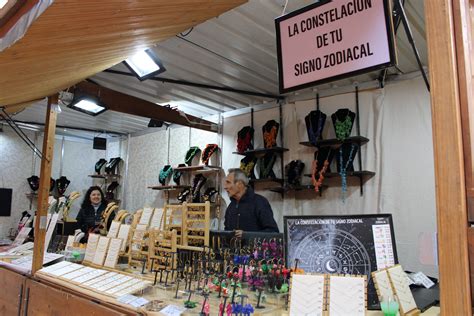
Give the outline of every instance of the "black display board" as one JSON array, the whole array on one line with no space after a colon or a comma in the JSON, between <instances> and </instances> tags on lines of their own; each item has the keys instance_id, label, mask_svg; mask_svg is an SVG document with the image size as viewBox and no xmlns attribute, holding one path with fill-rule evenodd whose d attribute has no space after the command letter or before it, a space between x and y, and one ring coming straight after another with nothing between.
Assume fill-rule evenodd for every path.
<instances>
[{"instance_id":1,"label":"black display board","mask_svg":"<svg viewBox=\"0 0 474 316\"><path fill-rule=\"evenodd\" d=\"M5 217L11 216L11 212L12 194L12 189L10 188L0 188L0 216Z\"/></svg>"},{"instance_id":2,"label":"black display board","mask_svg":"<svg viewBox=\"0 0 474 316\"><path fill-rule=\"evenodd\" d=\"M376 214L370 215L326 216L284 216L284 232L286 248L286 261L288 266L294 267L295 259L299 259L298 267L308 272L327 274L341 274L366 275L368 280L368 307L372 309L379 307L377 295L371 276L371 272L391 266L398 263L392 218L391 214Z\"/></svg>"}]
</instances>

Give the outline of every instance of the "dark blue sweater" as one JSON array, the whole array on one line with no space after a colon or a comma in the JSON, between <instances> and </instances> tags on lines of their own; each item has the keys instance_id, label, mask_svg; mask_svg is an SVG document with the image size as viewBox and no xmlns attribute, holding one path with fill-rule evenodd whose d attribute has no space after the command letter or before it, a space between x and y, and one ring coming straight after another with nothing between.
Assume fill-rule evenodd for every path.
<instances>
[{"instance_id":1,"label":"dark blue sweater","mask_svg":"<svg viewBox=\"0 0 474 316\"><path fill-rule=\"evenodd\" d=\"M252 188L247 188L246 192L239 201L237 201L231 197L231 202L227 208L225 216L225 230L234 230L239 229L245 231L254 231L279 232L278 227L273 217L273 213L270 205L267 199L264 197L255 193Z\"/></svg>"}]
</instances>

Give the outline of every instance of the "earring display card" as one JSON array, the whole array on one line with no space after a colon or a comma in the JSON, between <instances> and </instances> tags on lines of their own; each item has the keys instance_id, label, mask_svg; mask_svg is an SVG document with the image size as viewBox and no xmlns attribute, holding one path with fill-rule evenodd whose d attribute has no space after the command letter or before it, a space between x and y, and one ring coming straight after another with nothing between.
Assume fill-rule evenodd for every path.
<instances>
[{"instance_id":1,"label":"earring display card","mask_svg":"<svg viewBox=\"0 0 474 316\"><path fill-rule=\"evenodd\" d=\"M101 266L105 263L104 262L107 252L110 240L110 238L101 236L98 242L97 247L92 263Z\"/></svg>"},{"instance_id":2,"label":"earring display card","mask_svg":"<svg viewBox=\"0 0 474 316\"><path fill-rule=\"evenodd\" d=\"M83 285L87 287L91 287L96 284L103 281L111 278L119 274L115 272L108 272L103 275L84 282Z\"/></svg>"},{"instance_id":3,"label":"earring display card","mask_svg":"<svg viewBox=\"0 0 474 316\"><path fill-rule=\"evenodd\" d=\"M401 313L402 315L415 309L418 309L412 293L409 287L408 277L400 265L394 265L396 266L387 269L388 275L397 298L400 306Z\"/></svg>"},{"instance_id":4,"label":"earring display card","mask_svg":"<svg viewBox=\"0 0 474 316\"><path fill-rule=\"evenodd\" d=\"M66 274L60 277L67 280L71 280L82 276L87 274L95 270L94 268L84 267L67 274Z\"/></svg>"},{"instance_id":5,"label":"earring display card","mask_svg":"<svg viewBox=\"0 0 474 316\"><path fill-rule=\"evenodd\" d=\"M122 224L120 227L117 237L120 239L124 240L123 241L121 245L121 251L125 251L126 249L126 245L127 243L130 230L130 225Z\"/></svg>"},{"instance_id":6,"label":"earring display card","mask_svg":"<svg viewBox=\"0 0 474 316\"><path fill-rule=\"evenodd\" d=\"M85 254L84 261L91 262L94 258L97 246L97 244L99 240L99 235L93 234L89 234L88 241Z\"/></svg>"},{"instance_id":7,"label":"earring display card","mask_svg":"<svg viewBox=\"0 0 474 316\"><path fill-rule=\"evenodd\" d=\"M144 225L148 226L153 213L153 211L154 209L149 207L145 207L141 215L139 223L140 225Z\"/></svg>"},{"instance_id":8,"label":"earring display card","mask_svg":"<svg viewBox=\"0 0 474 316\"><path fill-rule=\"evenodd\" d=\"M115 268L116 265L118 260L120 249L121 249L122 239L111 238L110 243L105 261L104 266L112 268Z\"/></svg>"},{"instance_id":9,"label":"earring display card","mask_svg":"<svg viewBox=\"0 0 474 316\"><path fill-rule=\"evenodd\" d=\"M161 228L161 225L163 213L163 208L156 208L154 211L150 224L150 228L155 228L153 227L160 228Z\"/></svg>"},{"instance_id":10,"label":"earring display card","mask_svg":"<svg viewBox=\"0 0 474 316\"><path fill-rule=\"evenodd\" d=\"M93 269L95 270L87 274L76 278L70 281L74 282L72 283L82 284L86 282L99 277L107 273L107 271L103 270Z\"/></svg>"},{"instance_id":11,"label":"earring display card","mask_svg":"<svg viewBox=\"0 0 474 316\"><path fill-rule=\"evenodd\" d=\"M377 290L378 297L381 302L383 297L394 297L394 293L393 292L388 274L386 270L380 270L382 271L377 271L372 273L373 278L375 286Z\"/></svg>"},{"instance_id":12,"label":"earring display card","mask_svg":"<svg viewBox=\"0 0 474 316\"><path fill-rule=\"evenodd\" d=\"M290 316L308 315L312 315L316 316L323 315L324 297L325 277L322 275L306 275L294 274L291 279L290 298Z\"/></svg>"},{"instance_id":13,"label":"earring display card","mask_svg":"<svg viewBox=\"0 0 474 316\"><path fill-rule=\"evenodd\" d=\"M345 316L349 315L354 316L365 316L366 304L366 281L364 277L350 276L337 276L329 276L329 314L332 316Z\"/></svg>"},{"instance_id":14,"label":"earring display card","mask_svg":"<svg viewBox=\"0 0 474 316\"><path fill-rule=\"evenodd\" d=\"M116 238L120 228L120 222L114 221L112 221L111 225L107 234L107 237L112 238Z\"/></svg>"},{"instance_id":15,"label":"earring display card","mask_svg":"<svg viewBox=\"0 0 474 316\"><path fill-rule=\"evenodd\" d=\"M67 274L79 269L83 268L84 266L78 264L72 263L72 264L56 270L51 271L48 273L54 276L59 277L63 275Z\"/></svg>"}]
</instances>

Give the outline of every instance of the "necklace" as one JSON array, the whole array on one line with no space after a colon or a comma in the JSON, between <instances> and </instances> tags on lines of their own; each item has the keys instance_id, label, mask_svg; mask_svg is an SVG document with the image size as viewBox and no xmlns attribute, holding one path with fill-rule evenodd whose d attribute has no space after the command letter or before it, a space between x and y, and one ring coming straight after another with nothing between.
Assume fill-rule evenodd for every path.
<instances>
[{"instance_id":1,"label":"necklace","mask_svg":"<svg viewBox=\"0 0 474 316\"><path fill-rule=\"evenodd\" d=\"M163 185L167 184L166 183L167 178L170 176L173 171L171 165L165 165L161 170L159 176L159 182Z\"/></svg>"},{"instance_id":2,"label":"necklace","mask_svg":"<svg viewBox=\"0 0 474 316\"><path fill-rule=\"evenodd\" d=\"M343 121L339 120L339 118L336 118L335 125L336 138L341 141L344 141L350 135L352 127L352 121L349 115L347 115Z\"/></svg>"},{"instance_id":3,"label":"necklace","mask_svg":"<svg viewBox=\"0 0 474 316\"><path fill-rule=\"evenodd\" d=\"M277 128L276 126L272 126L270 130L271 131L266 131L263 133L264 143L264 147L267 148L275 147L276 145Z\"/></svg>"},{"instance_id":4,"label":"necklace","mask_svg":"<svg viewBox=\"0 0 474 316\"><path fill-rule=\"evenodd\" d=\"M339 152L339 164L340 168L339 173L341 177L342 193L342 199L344 203L345 201L345 195L347 191L347 169L351 163L352 163L354 150L356 149L356 144L352 143L354 144L351 144L351 149L348 158L344 165L343 163L343 159L344 161L343 154L343 146L340 147Z\"/></svg>"},{"instance_id":5,"label":"necklace","mask_svg":"<svg viewBox=\"0 0 474 316\"><path fill-rule=\"evenodd\" d=\"M260 178L263 179L267 178L272 177L273 172L272 169L276 159L276 155L271 153L269 153L264 156L261 160L260 165Z\"/></svg>"},{"instance_id":6,"label":"necklace","mask_svg":"<svg viewBox=\"0 0 474 316\"><path fill-rule=\"evenodd\" d=\"M194 157L201 151L199 147L195 146L191 146L193 147L190 147L186 154L185 159L185 163L189 166L190 166Z\"/></svg>"}]
</instances>

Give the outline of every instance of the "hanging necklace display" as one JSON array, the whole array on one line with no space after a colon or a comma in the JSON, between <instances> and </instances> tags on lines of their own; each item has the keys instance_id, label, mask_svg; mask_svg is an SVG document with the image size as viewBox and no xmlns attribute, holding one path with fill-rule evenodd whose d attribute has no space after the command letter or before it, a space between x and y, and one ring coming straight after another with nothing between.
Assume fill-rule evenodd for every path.
<instances>
[{"instance_id":1,"label":"hanging necklace display","mask_svg":"<svg viewBox=\"0 0 474 316\"><path fill-rule=\"evenodd\" d=\"M301 160L293 160L285 166L285 172L287 181L287 185L290 187L297 187L301 185L301 176L303 172L305 165Z\"/></svg>"},{"instance_id":2,"label":"hanging necklace display","mask_svg":"<svg viewBox=\"0 0 474 316\"><path fill-rule=\"evenodd\" d=\"M351 144L347 143L340 146L338 154L337 165L338 172L341 176L342 196L342 200L345 201L345 195L347 191L347 172L354 171L353 162L357 152L359 146L354 143Z\"/></svg>"},{"instance_id":3,"label":"hanging necklace display","mask_svg":"<svg viewBox=\"0 0 474 316\"><path fill-rule=\"evenodd\" d=\"M106 163L105 172L108 174L117 174L116 169L121 161L122 159L119 157L114 157L116 158L111 158L107 164Z\"/></svg>"},{"instance_id":4,"label":"hanging necklace display","mask_svg":"<svg viewBox=\"0 0 474 316\"><path fill-rule=\"evenodd\" d=\"M219 148L217 144L207 144L203 152L202 153L201 159L203 163L203 164L207 166L212 155L217 152Z\"/></svg>"},{"instance_id":5,"label":"hanging necklace display","mask_svg":"<svg viewBox=\"0 0 474 316\"><path fill-rule=\"evenodd\" d=\"M276 147L276 140L279 128L279 123L278 123L274 120L268 120L262 128L263 137L264 143L264 148L269 148Z\"/></svg>"},{"instance_id":6,"label":"hanging necklace display","mask_svg":"<svg viewBox=\"0 0 474 316\"><path fill-rule=\"evenodd\" d=\"M35 175L31 176L32 177L27 178L28 183L30 187L33 192L37 191L39 188L39 177Z\"/></svg>"},{"instance_id":7,"label":"hanging necklace display","mask_svg":"<svg viewBox=\"0 0 474 316\"><path fill-rule=\"evenodd\" d=\"M321 188L324 179L324 175L326 172L330 172L330 165L334 156L334 150L330 147L323 147L314 152L314 159L312 163L311 179L315 190L315 192L319 192Z\"/></svg>"},{"instance_id":8,"label":"hanging necklace display","mask_svg":"<svg viewBox=\"0 0 474 316\"><path fill-rule=\"evenodd\" d=\"M201 174L197 174L194 178L193 180L193 184L191 190L192 198L192 202L195 203L199 203L200 201L201 196L200 191L202 187L203 187L207 180L208 179Z\"/></svg>"},{"instance_id":9,"label":"hanging necklace display","mask_svg":"<svg viewBox=\"0 0 474 316\"><path fill-rule=\"evenodd\" d=\"M253 145L252 142L254 133L254 129L253 128L249 126L245 126L238 132L237 145L237 151L238 153L242 153L248 150L249 150L253 149Z\"/></svg>"},{"instance_id":10,"label":"hanging necklace display","mask_svg":"<svg viewBox=\"0 0 474 316\"><path fill-rule=\"evenodd\" d=\"M107 187L106 192L106 199L109 200L114 200L115 197L114 192L117 188L119 185L120 184L116 181L114 181Z\"/></svg>"},{"instance_id":11,"label":"hanging necklace display","mask_svg":"<svg viewBox=\"0 0 474 316\"><path fill-rule=\"evenodd\" d=\"M322 132L323 132L326 119L327 115L319 110L315 110L310 112L305 118L306 127L308 135L308 139L311 144L316 146L318 140L322 139Z\"/></svg>"},{"instance_id":12,"label":"hanging necklace display","mask_svg":"<svg viewBox=\"0 0 474 316\"><path fill-rule=\"evenodd\" d=\"M185 163L189 166L191 166L194 158L201 152L200 148L196 146L191 146L193 147L190 147L185 156Z\"/></svg>"},{"instance_id":13,"label":"hanging necklace display","mask_svg":"<svg viewBox=\"0 0 474 316\"><path fill-rule=\"evenodd\" d=\"M180 171L175 169L173 175L173 180L176 185L180 185L181 175L182 177L182 172ZM184 167L187 165L183 164L179 164L178 167L178 168L180 167Z\"/></svg>"},{"instance_id":14,"label":"hanging necklace display","mask_svg":"<svg viewBox=\"0 0 474 316\"><path fill-rule=\"evenodd\" d=\"M240 160L240 168L246 175L249 179L255 179L254 168L257 161L257 160L258 159L253 156L247 156Z\"/></svg>"},{"instance_id":15,"label":"hanging necklace display","mask_svg":"<svg viewBox=\"0 0 474 316\"><path fill-rule=\"evenodd\" d=\"M56 185L58 194L62 196L65 192L71 181L66 178L68 177L62 176L60 178L56 180Z\"/></svg>"},{"instance_id":16,"label":"hanging necklace display","mask_svg":"<svg viewBox=\"0 0 474 316\"><path fill-rule=\"evenodd\" d=\"M259 159L259 178L261 179L272 178L276 178L276 177L272 169L274 164L276 160L276 155L275 153L267 152L263 157Z\"/></svg>"},{"instance_id":17,"label":"hanging necklace display","mask_svg":"<svg viewBox=\"0 0 474 316\"><path fill-rule=\"evenodd\" d=\"M334 125L336 137L338 140L343 141L350 136L355 118L356 114L348 109L338 109L335 113L331 115L332 120Z\"/></svg>"},{"instance_id":18,"label":"hanging necklace display","mask_svg":"<svg viewBox=\"0 0 474 316\"><path fill-rule=\"evenodd\" d=\"M159 177L159 181L163 186L166 185L169 178L172 175L173 171L173 167L172 169L171 165L166 165L160 170Z\"/></svg>"},{"instance_id":19,"label":"hanging necklace display","mask_svg":"<svg viewBox=\"0 0 474 316\"><path fill-rule=\"evenodd\" d=\"M95 170L97 174L100 174L103 167L107 162L107 160L103 158L100 159L100 160L96 162L95 166Z\"/></svg>"},{"instance_id":20,"label":"hanging necklace display","mask_svg":"<svg viewBox=\"0 0 474 316\"><path fill-rule=\"evenodd\" d=\"M50 192L53 191L55 186L56 182L53 178L50 178Z\"/></svg>"}]
</instances>

